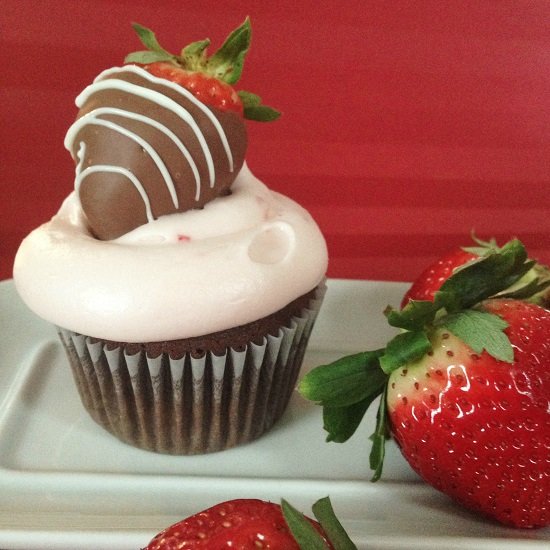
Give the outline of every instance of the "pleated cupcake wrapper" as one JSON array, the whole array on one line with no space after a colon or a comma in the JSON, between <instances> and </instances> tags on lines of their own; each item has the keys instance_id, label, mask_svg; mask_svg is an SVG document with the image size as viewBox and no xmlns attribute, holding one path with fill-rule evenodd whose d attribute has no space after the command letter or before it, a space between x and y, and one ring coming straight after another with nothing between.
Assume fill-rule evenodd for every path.
<instances>
[{"instance_id":1,"label":"pleated cupcake wrapper","mask_svg":"<svg viewBox=\"0 0 550 550\"><path fill-rule=\"evenodd\" d=\"M230 348L221 356L208 351L201 357L193 357L190 353L179 359L171 359L167 353L154 358L147 357L144 351L130 356L120 347L111 350L103 343L64 329L58 331L71 365L75 381L83 404L94 420L119 439L134 446L161 453L180 454L198 454L223 450L255 439L271 428L284 412L294 389L310 335L326 290L322 284L307 308L279 330L277 336L267 335L261 344L249 343L244 350Z\"/></svg>"}]
</instances>

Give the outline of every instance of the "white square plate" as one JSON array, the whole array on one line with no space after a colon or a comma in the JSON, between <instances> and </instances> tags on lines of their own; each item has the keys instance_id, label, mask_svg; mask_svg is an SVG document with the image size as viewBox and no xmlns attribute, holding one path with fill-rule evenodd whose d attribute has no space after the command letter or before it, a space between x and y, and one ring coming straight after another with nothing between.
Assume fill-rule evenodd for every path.
<instances>
[{"instance_id":1,"label":"white square plate","mask_svg":"<svg viewBox=\"0 0 550 550\"><path fill-rule=\"evenodd\" d=\"M282 420L267 434L253 443L220 453L191 457L164 456L136 449L119 442L92 421L81 405L54 328L35 317L20 301L10 280L0 284L0 549L84 549L135 550L146 545L155 533L180 519L223 500L240 497L252 497L275 501L285 498L307 513L315 500L329 494L337 513L359 548L378 549L544 549L550 548L550 529L523 531L501 527L463 510L419 480L390 441L382 482L371 484L368 464L369 436L374 427L374 407L354 437L347 444L326 444L320 409L295 394ZM383 346L392 334L381 313L388 302L397 305L407 285L400 283L332 280L306 356L304 371L345 354Z\"/></svg>"}]
</instances>

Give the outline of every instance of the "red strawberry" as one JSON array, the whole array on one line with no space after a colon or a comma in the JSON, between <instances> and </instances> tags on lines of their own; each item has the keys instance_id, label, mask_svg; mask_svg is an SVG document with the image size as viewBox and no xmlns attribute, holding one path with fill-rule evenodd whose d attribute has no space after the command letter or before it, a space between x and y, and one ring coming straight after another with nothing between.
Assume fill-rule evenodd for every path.
<instances>
[{"instance_id":1,"label":"red strawberry","mask_svg":"<svg viewBox=\"0 0 550 550\"><path fill-rule=\"evenodd\" d=\"M325 498L314 504L313 510L323 527L319 523L304 516L285 501L280 505L255 499L237 499L218 504L169 527L154 537L145 550L179 550L201 548L212 550L221 550L227 548L242 550L268 549L273 550L290 550L304 548L333 549L333 545L329 540L341 550L352 550L356 548L348 537L334 514L329 499Z\"/></svg>"},{"instance_id":2,"label":"red strawberry","mask_svg":"<svg viewBox=\"0 0 550 550\"><path fill-rule=\"evenodd\" d=\"M439 289L443 283L453 272L457 268L472 260L476 259L478 255L460 248L458 248L447 253L428 266L425 270L420 273L404 296L401 303L402 308L412 299L417 300L433 300L434 295Z\"/></svg>"},{"instance_id":3,"label":"red strawberry","mask_svg":"<svg viewBox=\"0 0 550 550\"><path fill-rule=\"evenodd\" d=\"M251 32L250 20L247 18L242 25L233 31L218 50L211 56L207 56L207 49L210 44L209 39L194 42L183 48L180 55L174 55L161 47L152 31L138 24L132 25L147 50L134 52L126 56L125 62L139 64L152 74L158 77L167 79L180 85L188 90L204 103L217 109L235 112L246 118L259 121L272 121L279 117L280 113L270 107L261 104L261 97L242 90L237 92L233 86L240 78L245 56L250 46Z\"/></svg>"},{"instance_id":4,"label":"red strawberry","mask_svg":"<svg viewBox=\"0 0 550 550\"><path fill-rule=\"evenodd\" d=\"M380 395L379 407L370 460L374 481L381 476L386 436L392 433L409 463L426 481L466 506L506 524L518 527L538 527L550 524L550 472L548 465L550 436L550 312L535 304L509 298L488 299L516 287L534 266L521 242L514 240L453 272L429 301L410 301L401 311L389 307L385 312L390 325L403 329L382 349L358 353L312 370L301 380L299 388L303 395L323 406L324 425L330 441L343 442L352 436L371 403ZM547 283L539 281L535 273L534 279L514 292L528 298L528 291L541 292Z\"/></svg>"},{"instance_id":5,"label":"red strawberry","mask_svg":"<svg viewBox=\"0 0 550 550\"><path fill-rule=\"evenodd\" d=\"M190 91L200 100L204 103L222 110L233 111L243 116L243 104L240 97L232 86L213 76L210 76L202 72L186 70L173 63L161 61L144 65L145 70L158 77L167 79L180 85Z\"/></svg>"},{"instance_id":6,"label":"red strawberry","mask_svg":"<svg viewBox=\"0 0 550 550\"><path fill-rule=\"evenodd\" d=\"M400 302L403 309L410 300L433 300L434 296L446 279L450 277L454 271L471 261L475 260L499 249L495 239L484 241L472 235L477 246L461 247L451 250L426 267L415 280ZM547 267L537 263L531 272L527 273L520 281L520 285L529 283L537 276L545 280L550 277L550 271ZM545 290L533 294L530 300L545 307L550 306L550 290Z\"/></svg>"},{"instance_id":7,"label":"red strawberry","mask_svg":"<svg viewBox=\"0 0 550 550\"><path fill-rule=\"evenodd\" d=\"M479 355L446 329L437 329L431 336L433 350L421 359L396 370L390 375L387 402L392 432L409 464L427 482L470 508L478 510L504 523L519 527L535 527L550 524L550 474L548 462L550 447L550 312L538 306L517 300L493 300L482 305L484 310L498 315L510 325L505 331L514 349L515 356L512 364L498 360L485 351Z\"/></svg>"}]
</instances>

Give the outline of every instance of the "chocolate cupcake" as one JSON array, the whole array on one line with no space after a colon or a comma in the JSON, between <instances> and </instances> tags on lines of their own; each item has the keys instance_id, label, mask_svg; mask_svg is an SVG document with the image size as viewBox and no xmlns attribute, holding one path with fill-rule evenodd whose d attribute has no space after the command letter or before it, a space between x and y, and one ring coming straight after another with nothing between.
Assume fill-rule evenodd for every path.
<instances>
[{"instance_id":1,"label":"chocolate cupcake","mask_svg":"<svg viewBox=\"0 0 550 550\"><path fill-rule=\"evenodd\" d=\"M82 402L94 420L122 441L147 450L172 454L196 454L218 451L256 439L270 428L282 415L292 394L313 324L322 299L323 287L319 288L294 301L280 311L258 321L202 337L142 344L119 343L91 338L63 329L59 332L70 362Z\"/></svg>"},{"instance_id":2,"label":"chocolate cupcake","mask_svg":"<svg viewBox=\"0 0 550 550\"><path fill-rule=\"evenodd\" d=\"M94 420L119 439L137 447L163 453L193 454L217 451L255 439L271 427L283 413L289 401L324 292L327 252L323 237L310 215L292 200L270 190L252 174L245 163L246 135L244 117L270 121L278 115L255 95L232 89L251 37L248 19L211 57L206 56L207 41L195 42L175 57L159 47L151 31L135 25L144 43L154 51L132 54L127 60L134 63L147 58L151 63L131 64L106 70L76 99L80 111L64 142L76 162L75 188L52 220L31 233L21 244L14 266L14 280L21 297L34 312L57 326L83 403Z\"/></svg>"}]
</instances>

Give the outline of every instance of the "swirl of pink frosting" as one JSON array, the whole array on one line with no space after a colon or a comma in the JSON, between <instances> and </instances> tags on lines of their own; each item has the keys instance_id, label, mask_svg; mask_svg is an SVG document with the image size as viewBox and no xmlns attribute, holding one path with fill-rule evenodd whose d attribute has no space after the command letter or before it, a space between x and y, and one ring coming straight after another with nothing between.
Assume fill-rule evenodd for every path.
<instances>
[{"instance_id":1,"label":"swirl of pink frosting","mask_svg":"<svg viewBox=\"0 0 550 550\"><path fill-rule=\"evenodd\" d=\"M87 228L80 204L74 192L70 194L52 220L33 231L21 244L14 265L14 281L19 294L31 310L44 319L57 325L89 336L122 342L152 342L199 336L241 325L269 315L315 287L325 276L328 258L326 244L318 227L308 212L289 198L270 190L252 174L245 163L233 185L231 194L213 200L202 209L162 216L112 241L101 241L93 237Z\"/></svg>"}]
</instances>

